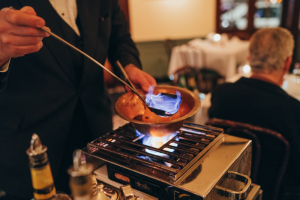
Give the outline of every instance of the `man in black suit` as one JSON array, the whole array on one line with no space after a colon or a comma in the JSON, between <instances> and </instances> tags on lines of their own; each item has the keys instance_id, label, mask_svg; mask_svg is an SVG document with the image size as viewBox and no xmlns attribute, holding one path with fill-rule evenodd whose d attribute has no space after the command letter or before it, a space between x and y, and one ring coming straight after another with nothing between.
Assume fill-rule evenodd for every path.
<instances>
[{"instance_id":1,"label":"man in black suit","mask_svg":"<svg viewBox=\"0 0 300 200\"><path fill-rule=\"evenodd\" d=\"M124 16L116 0L77 0L77 14L76 24L79 31L78 35L58 14L57 10L46 0L10 0L0 2L0 62L0 66L9 67L9 77L5 90L1 91L0 100L0 188L4 189L10 199L32 198L32 191L30 173L28 166L28 158L25 152L29 146L32 133L36 133L40 136L41 140L48 148L48 154L57 190L68 192L68 176L66 172L72 161L72 153L75 148L82 148L91 140L111 130L112 126L112 119L110 101L103 80L103 70L91 61L37 28L47 26L52 31L91 56L103 64L107 56L112 64L119 60L125 69L133 83L139 85L145 92L150 85L156 85L155 80L149 75L142 71L138 52L130 36ZM10 5L18 10L9 9Z\"/></svg>"},{"instance_id":2,"label":"man in black suit","mask_svg":"<svg viewBox=\"0 0 300 200\"><path fill-rule=\"evenodd\" d=\"M288 95L281 87L284 75L288 72L291 64L294 44L294 40L292 34L287 30L283 28L265 28L254 33L250 40L249 53L249 62L252 71L252 75L249 79L244 77L233 83L226 83L219 86L212 94L211 102L212 104L209 110L209 118L218 118L247 123L258 126L271 129L280 133L289 141L291 149L290 159L286 173L285 183L281 188L286 191L297 191L300 195L300 174L299 170L300 166L300 102L296 99ZM268 193L264 193L264 197L269 198L272 194Z\"/></svg>"}]
</instances>

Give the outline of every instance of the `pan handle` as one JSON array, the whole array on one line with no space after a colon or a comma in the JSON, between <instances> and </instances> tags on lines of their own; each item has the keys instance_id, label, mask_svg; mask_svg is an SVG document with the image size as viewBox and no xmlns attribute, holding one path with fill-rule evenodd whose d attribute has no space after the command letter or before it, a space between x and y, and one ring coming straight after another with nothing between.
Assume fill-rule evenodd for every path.
<instances>
[{"instance_id":1,"label":"pan handle","mask_svg":"<svg viewBox=\"0 0 300 200\"><path fill-rule=\"evenodd\" d=\"M245 183L247 185L240 191L236 191L232 190L216 185L215 188L217 190L217 194L218 194L221 196L234 200L240 200L245 199L250 191L251 187L250 189L251 182L252 182L250 177L247 176L236 172L230 171L228 171L226 176L229 178Z\"/></svg>"}]
</instances>

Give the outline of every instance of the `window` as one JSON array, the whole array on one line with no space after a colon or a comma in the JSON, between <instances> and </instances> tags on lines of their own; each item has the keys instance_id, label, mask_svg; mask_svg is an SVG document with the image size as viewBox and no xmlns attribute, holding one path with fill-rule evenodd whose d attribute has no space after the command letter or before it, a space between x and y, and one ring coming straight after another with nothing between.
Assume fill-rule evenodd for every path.
<instances>
[{"instance_id":1,"label":"window","mask_svg":"<svg viewBox=\"0 0 300 200\"><path fill-rule=\"evenodd\" d=\"M221 29L228 30L245 30L247 27L248 21L247 17L248 11L248 5L247 0L221 0L220 8L221 14L219 19L220 21Z\"/></svg>"},{"instance_id":2,"label":"window","mask_svg":"<svg viewBox=\"0 0 300 200\"><path fill-rule=\"evenodd\" d=\"M280 25L281 13L282 7L282 3L273 3L267 2L264 0L257 0L255 3L256 13L255 11L254 18L254 28L259 29L259 28L270 27L277 27Z\"/></svg>"},{"instance_id":3,"label":"window","mask_svg":"<svg viewBox=\"0 0 300 200\"><path fill-rule=\"evenodd\" d=\"M248 39L256 29L267 27L277 27L280 25L280 21L282 12L282 5L281 0L217 0L217 25L216 29L218 33L228 33L239 36L242 39Z\"/></svg>"}]
</instances>

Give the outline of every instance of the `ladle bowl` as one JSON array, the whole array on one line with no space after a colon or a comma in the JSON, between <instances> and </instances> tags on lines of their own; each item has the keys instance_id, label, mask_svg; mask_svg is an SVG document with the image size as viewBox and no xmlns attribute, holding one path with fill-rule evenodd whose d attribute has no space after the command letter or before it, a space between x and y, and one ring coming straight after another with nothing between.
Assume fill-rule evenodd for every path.
<instances>
[{"instance_id":1,"label":"ladle bowl","mask_svg":"<svg viewBox=\"0 0 300 200\"><path fill-rule=\"evenodd\" d=\"M192 116L199 110L201 105L199 97L194 93L186 89L178 87L166 85L160 85L155 87L154 94L165 93L176 94L176 91L179 91L181 95L182 101L178 112L180 112L180 118L165 122L159 122L155 123L147 122L142 121L138 113L136 113L134 118L130 117L129 117L128 113L124 112L124 106L129 106L124 102L127 102L128 95L124 95L120 96L115 104L115 109L118 115L125 120L129 121L133 125L136 130L145 135L148 135L158 137L166 136L179 130L179 128L184 124L184 120Z\"/></svg>"}]
</instances>

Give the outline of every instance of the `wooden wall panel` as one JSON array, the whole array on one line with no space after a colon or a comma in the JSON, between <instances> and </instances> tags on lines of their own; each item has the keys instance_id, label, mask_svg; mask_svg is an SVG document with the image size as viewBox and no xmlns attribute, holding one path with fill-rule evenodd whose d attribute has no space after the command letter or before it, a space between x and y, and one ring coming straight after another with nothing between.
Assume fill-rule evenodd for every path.
<instances>
[{"instance_id":1,"label":"wooden wall panel","mask_svg":"<svg viewBox=\"0 0 300 200\"><path fill-rule=\"evenodd\" d=\"M290 30L294 37L295 42L295 46L293 56L293 61L291 65L290 72L293 70L296 62L300 62L300 58L297 56L300 54L298 54L300 50L298 45L299 35L300 34L299 29L299 19L300 1L298 0L285 0L283 1L282 16L281 23L281 27L288 28L286 29Z\"/></svg>"}]
</instances>

